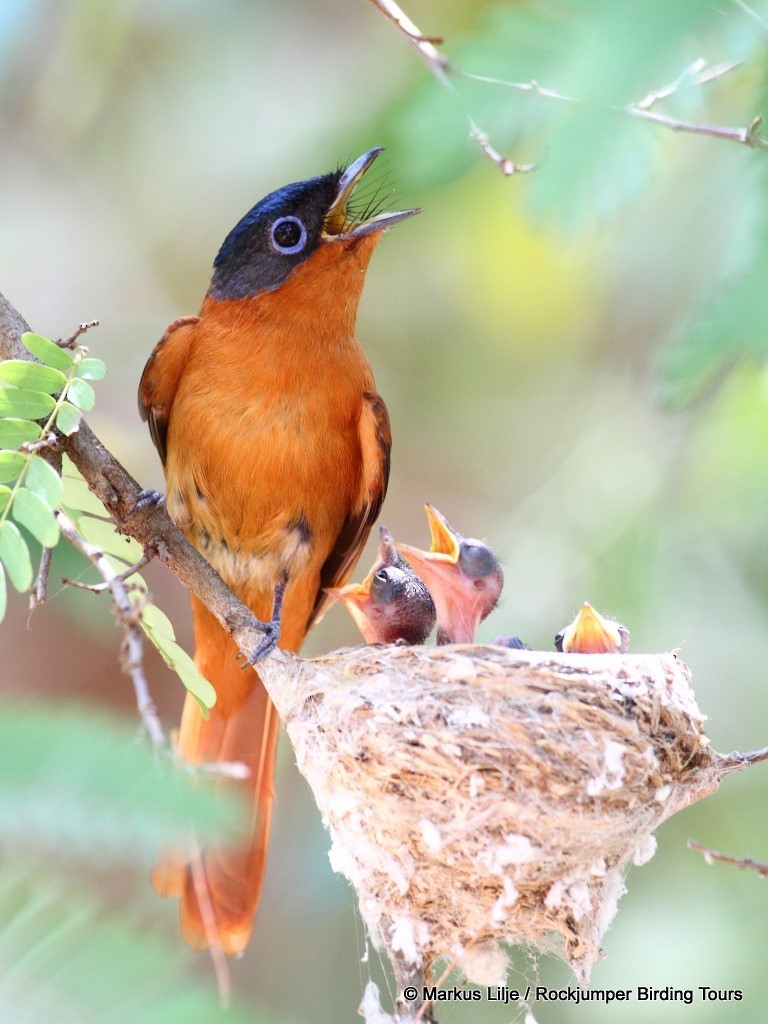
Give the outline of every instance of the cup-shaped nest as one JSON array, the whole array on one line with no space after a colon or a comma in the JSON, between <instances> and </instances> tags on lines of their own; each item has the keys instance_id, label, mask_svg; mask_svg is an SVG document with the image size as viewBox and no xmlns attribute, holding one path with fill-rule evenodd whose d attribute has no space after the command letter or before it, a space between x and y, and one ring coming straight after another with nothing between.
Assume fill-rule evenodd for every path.
<instances>
[{"instance_id":1,"label":"cup-shaped nest","mask_svg":"<svg viewBox=\"0 0 768 1024\"><path fill-rule=\"evenodd\" d=\"M293 743L299 768L310 784L332 840L331 863L353 883L370 935L395 961L421 970L443 955L455 960L470 978L482 984L503 983L506 963L497 943L523 943L562 957L585 984L624 887L625 870L650 858L656 845L651 833L667 817L718 788L718 755L711 753L685 664L674 656L560 655L472 646L422 647L371 646L304 661L280 655L259 667Z\"/></svg>"}]
</instances>

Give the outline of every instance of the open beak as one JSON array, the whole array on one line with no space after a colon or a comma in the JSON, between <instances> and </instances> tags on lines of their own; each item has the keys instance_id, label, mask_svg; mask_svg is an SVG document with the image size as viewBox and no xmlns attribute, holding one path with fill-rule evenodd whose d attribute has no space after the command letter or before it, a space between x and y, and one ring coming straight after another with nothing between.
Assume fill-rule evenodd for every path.
<instances>
[{"instance_id":1,"label":"open beak","mask_svg":"<svg viewBox=\"0 0 768 1024\"><path fill-rule=\"evenodd\" d=\"M444 516L437 510L429 504L425 504L425 508L431 535L431 546L429 552L400 543L396 544L397 549L414 567L421 576L418 566L438 564L454 569L459 561L461 536L450 526Z\"/></svg>"},{"instance_id":2,"label":"open beak","mask_svg":"<svg viewBox=\"0 0 768 1024\"><path fill-rule=\"evenodd\" d=\"M325 216L323 224L323 236L328 240L341 240L360 237L375 231L382 230L398 222L422 212L420 208L401 211L381 212L368 219L358 219L349 209L350 201L358 184L374 161L383 151L383 147L376 147L356 159L343 173L340 179L336 196Z\"/></svg>"},{"instance_id":3,"label":"open beak","mask_svg":"<svg viewBox=\"0 0 768 1024\"><path fill-rule=\"evenodd\" d=\"M349 584L340 588L327 588L325 592L337 599L345 606L367 643L375 643L375 636L372 632L368 611L371 605L370 589L371 573L362 584Z\"/></svg>"},{"instance_id":4,"label":"open beak","mask_svg":"<svg viewBox=\"0 0 768 1024\"><path fill-rule=\"evenodd\" d=\"M349 584L340 588L326 588L326 592L344 604L367 643L375 643L377 638L371 626L369 610L372 602L370 593L371 583L375 574L384 566L398 564L399 558L393 539L386 527L380 526L380 541L377 559L361 584Z\"/></svg>"},{"instance_id":5,"label":"open beak","mask_svg":"<svg viewBox=\"0 0 768 1024\"><path fill-rule=\"evenodd\" d=\"M387 565L394 566L402 564L393 538L388 529L384 526L379 526L380 540L378 551L378 563L374 566L366 580L370 581L373 571Z\"/></svg>"},{"instance_id":6,"label":"open beak","mask_svg":"<svg viewBox=\"0 0 768 1024\"><path fill-rule=\"evenodd\" d=\"M476 589L459 564L460 548L463 538L448 523L441 513L429 504L425 504L432 542L429 552L397 542L397 551L407 560L429 589L437 609L438 621L438 643L473 643L478 626L483 616L481 592Z\"/></svg>"},{"instance_id":7,"label":"open beak","mask_svg":"<svg viewBox=\"0 0 768 1024\"><path fill-rule=\"evenodd\" d=\"M584 602L573 622L562 633L561 647L564 653L623 653L626 649L629 638L628 632L617 623L600 615L589 603Z\"/></svg>"}]
</instances>

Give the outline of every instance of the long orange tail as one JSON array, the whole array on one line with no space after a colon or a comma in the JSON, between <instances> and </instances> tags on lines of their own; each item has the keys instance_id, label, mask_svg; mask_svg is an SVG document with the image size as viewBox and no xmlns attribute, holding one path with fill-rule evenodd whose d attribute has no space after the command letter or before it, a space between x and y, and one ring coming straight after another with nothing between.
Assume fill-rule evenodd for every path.
<instances>
[{"instance_id":1,"label":"long orange tail","mask_svg":"<svg viewBox=\"0 0 768 1024\"><path fill-rule=\"evenodd\" d=\"M248 943L263 884L274 786L273 781L280 718L255 671L243 670L236 659L237 649L208 610L193 598L196 649L195 661L202 674L214 685L218 699L206 721L194 699L187 694L181 721L178 747L181 758L188 763L244 762L250 773L246 782L222 781L221 785L238 787L251 805L249 837L240 845L208 848L192 862L187 855L164 856L155 867L152 878L155 889L163 896L180 898L180 927L183 938L192 948L200 950L216 942L227 955L242 952Z\"/></svg>"}]
</instances>

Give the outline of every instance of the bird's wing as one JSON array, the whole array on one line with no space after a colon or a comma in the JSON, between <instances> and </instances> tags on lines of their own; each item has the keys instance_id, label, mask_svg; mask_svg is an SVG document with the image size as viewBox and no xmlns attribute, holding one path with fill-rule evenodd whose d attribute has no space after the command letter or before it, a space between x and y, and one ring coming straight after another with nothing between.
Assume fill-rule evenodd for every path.
<instances>
[{"instance_id":1,"label":"bird's wing","mask_svg":"<svg viewBox=\"0 0 768 1024\"><path fill-rule=\"evenodd\" d=\"M343 525L333 549L321 568L320 589L307 624L307 632L321 618L331 599L324 589L344 586L352 572L371 529L379 514L386 493L390 470L391 432L389 416L382 398L374 392L366 392L363 398L359 426L359 434L363 468L358 499Z\"/></svg>"},{"instance_id":2,"label":"bird's wing","mask_svg":"<svg viewBox=\"0 0 768 1024\"><path fill-rule=\"evenodd\" d=\"M166 330L154 349L144 369L139 386L138 401L141 418L147 421L152 439L164 465L167 453L166 444L171 408L175 397L188 347L194 327L201 319L197 316L183 316L175 320Z\"/></svg>"}]
</instances>

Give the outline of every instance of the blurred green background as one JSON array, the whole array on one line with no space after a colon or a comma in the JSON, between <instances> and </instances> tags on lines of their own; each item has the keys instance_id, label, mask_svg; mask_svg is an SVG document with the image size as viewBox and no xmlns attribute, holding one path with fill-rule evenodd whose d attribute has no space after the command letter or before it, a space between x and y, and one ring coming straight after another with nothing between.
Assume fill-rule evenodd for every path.
<instances>
[{"instance_id":1,"label":"blurred green background","mask_svg":"<svg viewBox=\"0 0 768 1024\"><path fill-rule=\"evenodd\" d=\"M388 147L376 169L395 206L424 205L424 215L391 231L373 260L357 326L394 422L393 472L382 518L397 538L427 545L423 500L433 502L463 533L486 538L503 559L507 583L502 605L481 628L481 639L512 631L544 650L585 599L631 628L633 652L665 651L682 644L715 748L748 750L768 743L768 372L767 152L636 121L614 110L674 80L695 60L744 63L713 83L682 86L653 110L683 119L742 128L767 108L768 6L761 4L611 0L481 4L468 0L414 0L405 10L425 32L446 37L445 52L468 73L543 85L590 102L579 106L461 77L444 90L390 24L365 0L111 0L4 0L0 8L0 288L39 332L57 338L92 317L102 321L87 341L111 369L88 422L144 486L163 486L160 465L135 405L138 377L153 346L171 319L198 309L220 241L244 212L272 188L325 171L377 144ZM46 1003L77 942L39 948L43 936L79 926L92 936L67 1005L52 1016L81 1023L78 1001L121 964L122 988L96 1014L100 1021L218 1020L213 970L177 939L174 906L153 897L147 880L151 856L130 824L120 856L104 841L97 809L61 835L8 826L0 879L0 969L3 1024L53 1019ZM737 855L768 861L765 767L757 767L661 828L651 864L633 871L592 983L597 987L681 986L743 989L741 1003L534 1006L537 1021L764 1022L768 991L764 960L768 897L756 874L707 864L685 847L688 837ZM250 949L232 968L236 1007L227 1019L299 1024L351 1021L368 975L380 976L347 884L331 872L320 817L283 741L267 890ZM67 552L58 554L49 603L30 617L19 597L0 633L2 693L36 698L55 712L88 704L108 732L113 719L135 729L132 692L116 661L119 641L106 600L63 589L56 581L83 569ZM155 565L148 572L155 598L192 648L186 594ZM468 113L513 160L538 162L534 173L507 178L468 141ZM181 683L148 651L152 689L168 727L178 720ZM337 606L306 645L310 654L357 642L354 628ZM565 967L519 954L514 967L548 983L568 984ZM74 756L104 772L86 737L50 759L51 778ZM518 1009L472 1003L471 1021L493 1024L523 1017ZM440 1021L469 1021L467 1010L448 1007ZM12 759L0 794L12 792ZM357 578L374 557L369 544Z\"/></svg>"}]
</instances>

